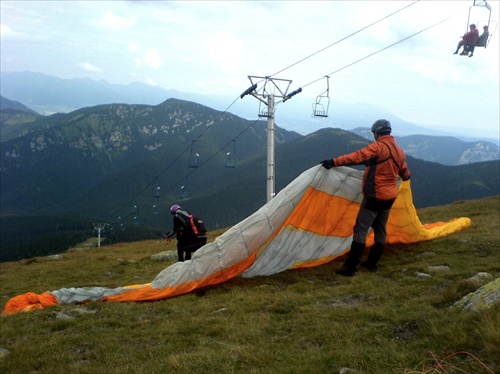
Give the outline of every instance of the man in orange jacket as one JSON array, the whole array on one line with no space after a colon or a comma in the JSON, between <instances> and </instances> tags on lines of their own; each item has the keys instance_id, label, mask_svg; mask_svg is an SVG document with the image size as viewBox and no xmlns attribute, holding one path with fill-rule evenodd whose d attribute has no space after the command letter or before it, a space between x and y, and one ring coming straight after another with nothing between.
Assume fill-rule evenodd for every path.
<instances>
[{"instance_id":1,"label":"man in orange jacket","mask_svg":"<svg viewBox=\"0 0 500 374\"><path fill-rule=\"evenodd\" d=\"M321 165L327 169L332 167L358 165L362 164L366 166L362 182L363 198L354 228L353 239L348 256L344 264L336 273L341 275L352 276L356 274L360 259L365 247L366 237L370 228L374 230L375 240L368 257L361 265L371 271L376 271L378 267L378 262L383 253L386 236L386 225L391 208L398 194L397 180L398 176L404 180L410 179L410 173L406 161L406 157L403 151L396 143L394 137L390 135L392 129L389 120L381 119L375 122L371 128L375 141L362 149L349 154L322 161Z\"/></svg>"}]
</instances>

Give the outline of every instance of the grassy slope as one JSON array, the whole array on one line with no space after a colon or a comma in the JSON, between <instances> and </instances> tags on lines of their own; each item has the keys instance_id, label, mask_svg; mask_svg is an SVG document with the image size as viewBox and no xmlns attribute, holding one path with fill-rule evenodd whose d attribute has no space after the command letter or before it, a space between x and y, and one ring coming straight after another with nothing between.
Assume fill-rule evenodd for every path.
<instances>
[{"instance_id":1,"label":"grassy slope","mask_svg":"<svg viewBox=\"0 0 500 374\"><path fill-rule=\"evenodd\" d=\"M382 259L380 271L374 274L362 271L354 278L344 278L333 274L341 259L316 268L288 271L268 277L248 279L236 278L224 284L164 301L141 303L91 303L84 305L62 305L32 312L1 318L0 347L11 352L0 359L0 372L9 373L337 373L345 366L363 373L422 373L437 365L432 355L441 360L457 352L469 352L496 372L500 371L500 349L499 302L489 310L476 313L460 312L448 308L458 299L477 288L464 280L480 272L489 272L498 278L500 269L500 196L482 200L458 202L450 205L418 210L422 222L446 221L455 217L466 216L472 218L473 226L465 231L429 242L390 247ZM111 287L150 282L169 263L150 260L150 255L175 247L175 242L145 241L67 252L60 261L41 258L1 264L1 309L10 297L30 291L38 293L65 287L98 286ZM447 358L448 364L473 373L489 373L468 354ZM428 272L429 265L449 265L450 271ZM430 273L432 278L418 278L414 272ZM212 233L210 240L221 234L223 230Z\"/></svg>"}]
</instances>

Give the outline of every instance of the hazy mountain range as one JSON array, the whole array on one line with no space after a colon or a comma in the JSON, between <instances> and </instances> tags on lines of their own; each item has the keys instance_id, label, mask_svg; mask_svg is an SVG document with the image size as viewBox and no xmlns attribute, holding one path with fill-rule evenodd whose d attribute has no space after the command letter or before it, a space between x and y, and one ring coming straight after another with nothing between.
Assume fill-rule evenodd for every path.
<instances>
[{"instance_id":1,"label":"hazy mountain range","mask_svg":"<svg viewBox=\"0 0 500 374\"><path fill-rule=\"evenodd\" d=\"M91 229L89 222L103 222L130 227L144 226L157 230L167 230L171 225L168 208L176 202L206 219L209 229L228 227L240 221L261 207L266 201L266 146L267 134L265 121L251 121L189 101L169 99L156 105L122 104L99 105L47 116L34 113L15 100L2 98L0 130L2 135L0 167L1 197L1 236L3 259L15 258L45 247L54 250L56 238L62 241L61 246L80 239L83 231ZM499 194L499 157L493 160L450 166L413 157L408 153L408 163L412 173L412 188L415 207L421 207L448 204L461 199L474 199ZM304 136L277 126L275 131L276 147L276 193L302 172L326 158L354 151L366 145L368 140L357 134L337 128L326 128ZM445 154L447 145L454 148L465 143L455 138L438 138L439 147ZM429 149L435 147L432 136L419 140ZM236 161L235 167L225 167L228 154ZM192 156L199 154L198 167L191 167ZM420 141L412 139L414 145Z\"/></svg>"},{"instance_id":2,"label":"hazy mountain range","mask_svg":"<svg viewBox=\"0 0 500 374\"><path fill-rule=\"evenodd\" d=\"M57 113L66 113L85 107L115 103L157 105L170 98L195 102L219 110L226 110L232 101L230 112L245 119L254 119L259 109L259 104L256 99L249 96L242 100L239 98L240 92L236 92L235 97L226 95L205 95L182 92L136 82L126 85L112 84L103 80L96 81L86 78L64 79L38 73L26 72L0 72L0 96L22 103L39 114L46 115ZM460 134L436 129L401 120L384 108L375 108L365 103L351 104L333 100L330 104L329 114L334 115L327 119L313 118L311 104L307 98L297 95L293 99L283 103L277 111L276 122L280 127L303 134L311 133L308 129L317 129L323 122L325 127L333 127L349 130L359 127L368 127L377 118L389 118L397 128L396 135L401 136L413 135L450 136L469 142L486 141L499 145L499 139L490 139L479 134L473 139ZM241 87L242 92L248 87Z\"/></svg>"}]
</instances>

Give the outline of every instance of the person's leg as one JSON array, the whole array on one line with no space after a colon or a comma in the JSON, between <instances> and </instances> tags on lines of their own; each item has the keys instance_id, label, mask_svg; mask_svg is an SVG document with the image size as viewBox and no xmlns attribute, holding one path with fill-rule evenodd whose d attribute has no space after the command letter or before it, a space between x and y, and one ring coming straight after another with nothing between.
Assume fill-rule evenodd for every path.
<instances>
[{"instance_id":1,"label":"person's leg","mask_svg":"<svg viewBox=\"0 0 500 374\"><path fill-rule=\"evenodd\" d=\"M363 200L357 217L355 227L354 225L353 241L347 258L342 267L335 272L338 274L348 276L352 276L356 273L359 262L365 247L366 236L376 216L376 212L366 208L366 201Z\"/></svg>"},{"instance_id":2,"label":"person's leg","mask_svg":"<svg viewBox=\"0 0 500 374\"><path fill-rule=\"evenodd\" d=\"M184 250L182 246L177 245L177 249L178 259L179 262L183 262L184 260Z\"/></svg>"},{"instance_id":3,"label":"person's leg","mask_svg":"<svg viewBox=\"0 0 500 374\"><path fill-rule=\"evenodd\" d=\"M371 248L367 260L361 263L361 265L371 271L375 271L378 270L378 262L383 254L385 239L386 241L386 226L392 204L392 202L388 202L386 206L380 209L372 224L372 226L374 233L374 244Z\"/></svg>"},{"instance_id":4,"label":"person's leg","mask_svg":"<svg viewBox=\"0 0 500 374\"><path fill-rule=\"evenodd\" d=\"M380 259L383 253L384 248L384 244L380 243L374 243L370 250L367 260L360 263L361 266L369 270L374 272L378 270L378 262Z\"/></svg>"},{"instance_id":5,"label":"person's leg","mask_svg":"<svg viewBox=\"0 0 500 374\"><path fill-rule=\"evenodd\" d=\"M361 243L353 241L350 248L347 258L341 268L335 271L336 274L347 276L352 276L356 274L358 265L363 252L365 247L365 243Z\"/></svg>"}]
</instances>

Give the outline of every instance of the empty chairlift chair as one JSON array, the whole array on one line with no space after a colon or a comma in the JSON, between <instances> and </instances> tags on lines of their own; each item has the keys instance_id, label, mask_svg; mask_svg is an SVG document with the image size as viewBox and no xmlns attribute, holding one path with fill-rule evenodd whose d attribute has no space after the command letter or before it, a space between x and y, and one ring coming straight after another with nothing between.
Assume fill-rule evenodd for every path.
<instances>
[{"instance_id":1,"label":"empty chairlift chair","mask_svg":"<svg viewBox=\"0 0 500 374\"><path fill-rule=\"evenodd\" d=\"M226 153L225 167L228 168L235 168L235 140L233 140L233 145L232 150Z\"/></svg>"},{"instance_id":2,"label":"empty chairlift chair","mask_svg":"<svg viewBox=\"0 0 500 374\"><path fill-rule=\"evenodd\" d=\"M313 112L313 117L320 117L327 118L328 116L329 105L330 101L329 94L329 76L326 76L327 80L327 90L316 97L315 103L312 104Z\"/></svg>"},{"instance_id":3,"label":"empty chairlift chair","mask_svg":"<svg viewBox=\"0 0 500 374\"><path fill-rule=\"evenodd\" d=\"M200 155L194 151L193 146L194 145L191 145L190 152L189 164L189 168L198 168L200 163Z\"/></svg>"}]
</instances>

